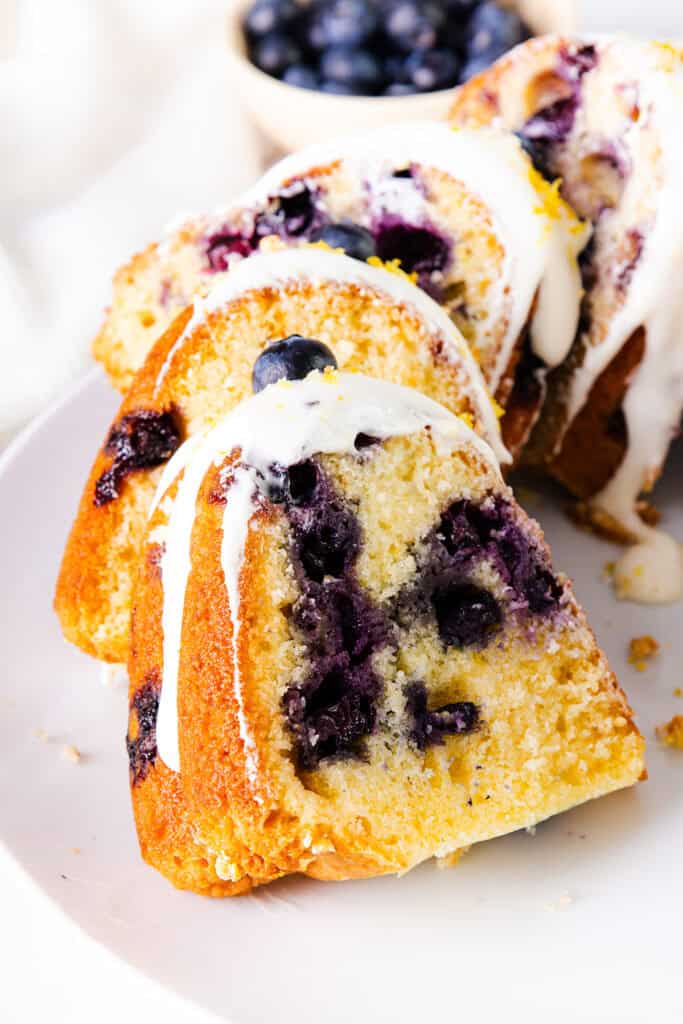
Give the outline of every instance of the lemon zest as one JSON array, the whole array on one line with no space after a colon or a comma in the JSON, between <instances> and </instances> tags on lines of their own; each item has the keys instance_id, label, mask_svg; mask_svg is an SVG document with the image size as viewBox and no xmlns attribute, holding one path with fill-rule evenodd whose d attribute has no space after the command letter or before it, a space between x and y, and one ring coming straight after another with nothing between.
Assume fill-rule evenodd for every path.
<instances>
[{"instance_id":1,"label":"lemon zest","mask_svg":"<svg viewBox=\"0 0 683 1024\"><path fill-rule=\"evenodd\" d=\"M397 258L389 261L382 261L378 256L371 256L366 260L369 265L383 269L407 280L412 284L417 284L418 276L416 272L408 273L402 269L400 265L401 261Z\"/></svg>"}]
</instances>

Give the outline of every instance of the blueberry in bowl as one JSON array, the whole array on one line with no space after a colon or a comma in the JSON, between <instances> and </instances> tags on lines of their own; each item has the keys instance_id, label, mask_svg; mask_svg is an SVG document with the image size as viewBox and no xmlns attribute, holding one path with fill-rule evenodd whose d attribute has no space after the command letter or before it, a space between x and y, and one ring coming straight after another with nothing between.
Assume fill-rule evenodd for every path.
<instances>
[{"instance_id":1,"label":"blueberry in bowl","mask_svg":"<svg viewBox=\"0 0 683 1024\"><path fill-rule=\"evenodd\" d=\"M412 118L439 119L448 111L448 91L482 71L513 46L542 31L571 31L575 0L567 0L562 6L554 0L531 4L529 0L240 0L230 17L230 46L235 84L245 104L266 135L287 151L346 132Z\"/></svg>"},{"instance_id":2,"label":"blueberry in bowl","mask_svg":"<svg viewBox=\"0 0 683 1024\"><path fill-rule=\"evenodd\" d=\"M262 72L296 86L352 95L394 96L448 89L465 80L464 72L485 60L489 63L533 33L517 11L499 5L497 0L308 0L252 0L241 22L249 60Z\"/></svg>"}]
</instances>

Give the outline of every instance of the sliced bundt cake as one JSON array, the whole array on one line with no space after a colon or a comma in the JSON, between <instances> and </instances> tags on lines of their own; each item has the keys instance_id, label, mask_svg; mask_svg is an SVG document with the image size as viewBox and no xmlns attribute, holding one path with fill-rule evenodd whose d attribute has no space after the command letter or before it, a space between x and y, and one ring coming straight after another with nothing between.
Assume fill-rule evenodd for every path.
<instances>
[{"instance_id":1,"label":"sliced bundt cake","mask_svg":"<svg viewBox=\"0 0 683 1024\"><path fill-rule=\"evenodd\" d=\"M306 150L280 161L234 208L187 221L169 233L163 244L151 247L117 275L112 306L95 345L95 352L117 384L125 388L155 339L201 285L212 282L258 248L265 236L276 236L290 247L321 239L360 260L398 261L445 309L475 349L490 390L505 404L512 385L524 335L530 324L531 350L551 365L559 363L569 350L578 322L580 279L576 258L590 234L533 169L517 140L495 131L455 132L443 123L408 123ZM514 418L515 431L523 438L533 412L528 401Z\"/></svg>"},{"instance_id":2,"label":"sliced bundt cake","mask_svg":"<svg viewBox=\"0 0 683 1024\"><path fill-rule=\"evenodd\" d=\"M505 457L495 412L470 349L443 309L406 277L317 247L252 255L227 274L209 295L182 314L153 349L125 399L89 477L66 551L57 587L56 605L66 636L94 656L109 661L124 661L128 651L131 578L160 468L181 442L221 417L250 392L253 361L270 342L296 334L318 338L334 347L341 368L365 372L413 387L438 400L454 412L467 414L476 430L489 440L499 456Z\"/></svg>"},{"instance_id":3,"label":"sliced bundt cake","mask_svg":"<svg viewBox=\"0 0 683 1024\"><path fill-rule=\"evenodd\" d=\"M680 423L683 406L683 293L680 284L683 262L683 153L678 126L683 116L683 59L672 46L609 38L587 41L548 37L527 42L457 92L450 116L455 124L470 127L492 124L515 131L542 177L559 183L560 192L580 216L591 220L595 231L581 261L585 293L580 331L568 359L548 375L548 401L524 457L530 462L544 467L587 504L592 522L629 539L652 537L637 513L639 495L652 487ZM534 352L528 356L528 388L533 391L545 366Z\"/></svg>"},{"instance_id":4,"label":"sliced bundt cake","mask_svg":"<svg viewBox=\"0 0 683 1024\"><path fill-rule=\"evenodd\" d=\"M405 871L429 857L451 855L476 842L533 824L583 801L632 784L643 775L643 745L625 700L564 578L554 572L540 529L515 503L490 449L463 420L414 390L360 376L338 373L328 367L301 380L271 384L183 444L164 470L139 555L129 663L131 786L140 843L144 857L179 887L227 896L295 871L331 880ZM296 361L306 355L314 365L327 358L319 341L297 341L260 357L254 373L257 386Z\"/></svg>"}]
</instances>

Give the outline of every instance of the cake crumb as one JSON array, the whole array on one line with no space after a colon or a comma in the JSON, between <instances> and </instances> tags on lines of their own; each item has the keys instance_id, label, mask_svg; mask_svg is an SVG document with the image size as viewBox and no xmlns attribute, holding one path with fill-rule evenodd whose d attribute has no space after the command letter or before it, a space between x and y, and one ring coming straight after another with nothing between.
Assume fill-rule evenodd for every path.
<instances>
[{"instance_id":1,"label":"cake crumb","mask_svg":"<svg viewBox=\"0 0 683 1024\"><path fill-rule=\"evenodd\" d=\"M82 759L82 754L76 746L72 744L65 744L62 749L62 756L67 760L73 763L79 763Z\"/></svg>"},{"instance_id":2,"label":"cake crumb","mask_svg":"<svg viewBox=\"0 0 683 1024\"><path fill-rule=\"evenodd\" d=\"M525 831L528 835L533 837L536 835L537 831L537 827L536 825L532 825L527 827Z\"/></svg>"},{"instance_id":3,"label":"cake crumb","mask_svg":"<svg viewBox=\"0 0 683 1024\"><path fill-rule=\"evenodd\" d=\"M566 892L561 893L558 899L552 903L546 904L546 910L554 912L567 910L573 903L573 898L567 890Z\"/></svg>"},{"instance_id":4,"label":"cake crumb","mask_svg":"<svg viewBox=\"0 0 683 1024\"><path fill-rule=\"evenodd\" d=\"M632 638L629 645L629 650L628 661L639 671L644 671L649 661L658 655L660 647L658 642L651 635L645 635Z\"/></svg>"},{"instance_id":5,"label":"cake crumb","mask_svg":"<svg viewBox=\"0 0 683 1024\"><path fill-rule=\"evenodd\" d=\"M665 745L678 750L683 750L683 715L675 715L670 721L656 728L656 734L658 739Z\"/></svg>"},{"instance_id":6,"label":"cake crumb","mask_svg":"<svg viewBox=\"0 0 683 1024\"><path fill-rule=\"evenodd\" d=\"M33 734L36 739L43 743L47 743L49 740L49 735L46 730L41 728L33 729Z\"/></svg>"},{"instance_id":7,"label":"cake crumb","mask_svg":"<svg viewBox=\"0 0 683 1024\"><path fill-rule=\"evenodd\" d=\"M616 564L614 561L606 561L603 566L601 577L604 581L608 582L612 580L614 576Z\"/></svg>"},{"instance_id":8,"label":"cake crumb","mask_svg":"<svg viewBox=\"0 0 683 1024\"><path fill-rule=\"evenodd\" d=\"M82 853L82 849L78 847L72 847L71 849L71 853L75 855L79 855Z\"/></svg>"}]
</instances>

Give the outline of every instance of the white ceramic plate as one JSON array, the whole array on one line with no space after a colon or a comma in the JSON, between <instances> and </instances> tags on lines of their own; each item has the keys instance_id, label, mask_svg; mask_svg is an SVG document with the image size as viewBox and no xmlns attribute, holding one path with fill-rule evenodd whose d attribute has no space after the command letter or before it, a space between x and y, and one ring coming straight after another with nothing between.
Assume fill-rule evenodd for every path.
<instances>
[{"instance_id":1,"label":"white ceramic plate","mask_svg":"<svg viewBox=\"0 0 683 1024\"><path fill-rule=\"evenodd\" d=\"M95 374L6 453L0 474L0 549L2 553L2 688L0 692L0 839L21 869L91 937L162 985L237 1024L389 1021L393 1023L461 1019L542 1022L680 1021L683 1010L680 951L683 898L683 754L660 748L653 727L683 707L672 691L683 684L683 607L651 608L616 603L600 574L611 547L568 526L557 502L546 496L530 503L553 545L556 563L574 576L578 593L633 702L649 746L650 780L636 789L590 804L540 826L535 836L521 833L476 847L456 869L440 871L429 863L405 877L332 884L293 878L233 901L213 901L177 892L139 860L129 806L124 743L126 699L124 690L102 686L98 666L63 641L51 609L53 585L63 544L87 468L117 402L104 381ZM668 527L683 537L683 446L679 445L657 495ZM661 658L641 674L624 657L629 637L651 632L662 644ZM64 759L63 744L75 744L85 755L78 765Z\"/></svg>"}]
</instances>

